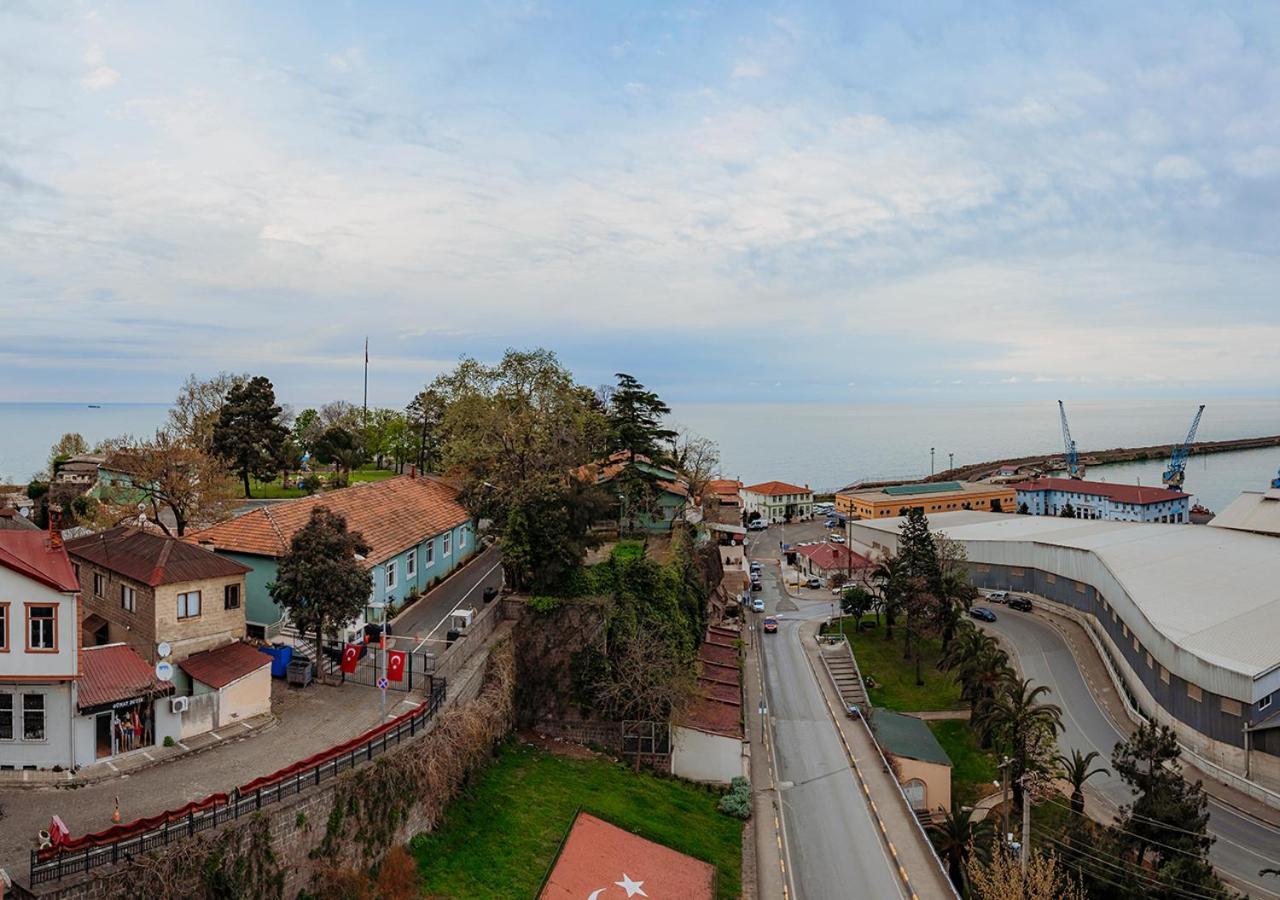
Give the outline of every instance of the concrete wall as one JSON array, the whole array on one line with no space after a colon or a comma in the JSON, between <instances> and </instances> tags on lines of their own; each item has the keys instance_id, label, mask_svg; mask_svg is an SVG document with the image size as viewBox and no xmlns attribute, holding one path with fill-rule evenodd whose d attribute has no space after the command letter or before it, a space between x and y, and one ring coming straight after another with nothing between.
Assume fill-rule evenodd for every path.
<instances>
[{"instance_id":1,"label":"concrete wall","mask_svg":"<svg viewBox=\"0 0 1280 900\"><path fill-rule=\"evenodd\" d=\"M672 731L672 747L671 770L673 775L695 781L717 784L728 784L733 778L744 774L743 751L743 742L739 739L676 726Z\"/></svg>"},{"instance_id":2,"label":"concrete wall","mask_svg":"<svg viewBox=\"0 0 1280 900\"><path fill-rule=\"evenodd\" d=\"M895 760L901 774L900 783L905 791L910 781L922 781L924 788L923 805L918 809L949 811L951 806L951 767L897 756Z\"/></svg>"},{"instance_id":3,"label":"concrete wall","mask_svg":"<svg viewBox=\"0 0 1280 900\"><path fill-rule=\"evenodd\" d=\"M281 619L281 613L269 596L267 585L276 578L276 560L273 558L240 553L217 551L221 555L249 567L251 571L245 575L245 599L244 604L246 624L250 623L269 631L278 625Z\"/></svg>"},{"instance_id":4,"label":"concrete wall","mask_svg":"<svg viewBox=\"0 0 1280 900\"><path fill-rule=\"evenodd\" d=\"M0 567L0 603L6 607L6 652L0 652L0 681L33 678L55 679L75 676L78 670L79 620L75 594L64 594L4 567ZM28 636L27 610L30 605L54 606L56 652L26 652Z\"/></svg>"},{"instance_id":5,"label":"concrete wall","mask_svg":"<svg viewBox=\"0 0 1280 900\"><path fill-rule=\"evenodd\" d=\"M184 739L210 731L217 727L219 699L217 692L206 692L188 697L188 710L178 716L179 735L174 739Z\"/></svg>"},{"instance_id":6,"label":"concrete wall","mask_svg":"<svg viewBox=\"0 0 1280 900\"><path fill-rule=\"evenodd\" d=\"M373 567L373 588L370 604L380 605L393 598L397 602L402 602L415 586L419 593L426 591L434 581L441 579L472 557L477 549L477 541L472 521L453 528L449 533L449 553L445 553L445 532L428 538ZM390 567L395 569L395 587L389 590L387 586L387 571ZM415 554L415 573L411 576L408 571L409 556Z\"/></svg>"},{"instance_id":7,"label":"concrete wall","mask_svg":"<svg viewBox=\"0 0 1280 900\"><path fill-rule=\"evenodd\" d=\"M13 696L14 740L0 742L0 768L50 768L54 766L71 767L74 757L72 725L73 705L73 693L71 682L35 683L7 682L0 685L0 693ZM43 695L45 711L45 736L43 740L26 740L23 736L23 702L26 695Z\"/></svg>"},{"instance_id":8,"label":"concrete wall","mask_svg":"<svg viewBox=\"0 0 1280 900\"><path fill-rule=\"evenodd\" d=\"M171 660L175 662L191 655L236 641L245 636L245 579L242 575L159 586L155 590L155 628L158 638L170 643L172 650ZM197 618L178 619L177 594L199 590L201 597L201 613ZM236 584L240 590L240 605L232 610L225 607L225 587ZM156 659L154 646L149 653L142 653L144 658L154 663Z\"/></svg>"},{"instance_id":9,"label":"concrete wall","mask_svg":"<svg viewBox=\"0 0 1280 900\"><path fill-rule=\"evenodd\" d=\"M108 621L108 643L125 643L149 661L154 662L156 638L153 612L154 604L152 588L73 555L72 558L78 569L81 588L82 619L89 614L96 614ZM122 586L132 587L135 593L134 611L123 609L121 591ZM95 575L101 576L102 595L95 593Z\"/></svg>"},{"instance_id":10,"label":"concrete wall","mask_svg":"<svg viewBox=\"0 0 1280 900\"><path fill-rule=\"evenodd\" d=\"M1185 497L1145 504L1118 503L1107 497L1071 491L1057 490L1020 491L1016 492L1019 506L1026 502L1029 514L1057 516L1069 503L1079 518L1120 521L1189 523L1189 498Z\"/></svg>"},{"instance_id":11,"label":"concrete wall","mask_svg":"<svg viewBox=\"0 0 1280 900\"><path fill-rule=\"evenodd\" d=\"M218 704L217 727L223 727L232 723L268 713L271 709L271 686L270 666L259 669L240 679L218 690Z\"/></svg>"}]
</instances>

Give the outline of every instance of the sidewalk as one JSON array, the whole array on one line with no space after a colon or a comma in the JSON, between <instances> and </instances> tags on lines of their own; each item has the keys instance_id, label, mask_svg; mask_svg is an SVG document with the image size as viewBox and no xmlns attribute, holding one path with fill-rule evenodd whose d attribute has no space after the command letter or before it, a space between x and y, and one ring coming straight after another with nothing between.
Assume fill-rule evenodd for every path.
<instances>
[{"instance_id":1,"label":"sidewalk","mask_svg":"<svg viewBox=\"0 0 1280 900\"><path fill-rule=\"evenodd\" d=\"M1129 734L1136 728L1116 691L1109 674L1095 647L1080 624L1052 609L1049 602L1037 603L1036 612L1043 613L1046 621L1062 636L1099 705L1122 733ZM1220 802L1269 825L1280 827L1280 811L1216 780L1184 757L1182 764L1190 779L1201 779L1205 792Z\"/></svg>"},{"instance_id":2,"label":"sidewalk","mask_svg":"<svg viewBox=\"0 0 1280 900\"><path fill-rule=\"evenodd\" d=\"M760 712L763 680L761 665L759 617L748 617L748 626L741 631L744 648L744 666L743 673L746 697L745 734L753 799L753 816L749 823L751 845L744 849L743 892L745 900L752 898L778 898L788 896L788 879L784 878L783 852L781 823L778 813L778 793L769 738ZM756 882L752 885L746 866L748 852L755 864Z\"/></svg>"},{"instance_id":3,"label":"sidewalk","mask_svg":"<svg viewBox=\"0 0 1280 900\"><path fill-rule=\"evenodd\" d=\"M911 887L919 898L955 898L956 894L913 813L908 807L894 776L886 767L865 722L832 713L832 717L838 728L874 813L881 821L886 841ZM840 697L822 665L821 650L816 641L818 621L808 621L801 626L801 643L826 698L829 709L839 708Z\"/></svg>"}]
</instances>

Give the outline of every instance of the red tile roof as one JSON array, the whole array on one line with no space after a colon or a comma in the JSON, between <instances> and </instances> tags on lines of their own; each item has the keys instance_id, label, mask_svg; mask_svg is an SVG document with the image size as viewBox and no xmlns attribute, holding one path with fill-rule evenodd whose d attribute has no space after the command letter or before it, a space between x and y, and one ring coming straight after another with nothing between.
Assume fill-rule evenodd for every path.
<instances>
[{"instance_id":1,"label":"red tile roof","mask_svg":"<svg viewBox=\"0 0 1280 900\"><path fill-rule=\"evenodd\" d=\"M845 545L827 542L795 546L796 552L812 560L814 565L825 571L856 570L872 567L873 563L866 557L851 550Z\"/></svg>"},{"instance_id":2,"label":"red tile roof","mask_svg":"<svg viewBox=\"0 0 1280 900\"><path fill-rule=\"evenodd\" d=\"M741 481L728 479L712 479L707 481L704 490L708 493L714 495L723 503L736 503L740 501L739 491L742 486Z\"/></svg>"},{"instance_id":3,"label":"red tile roof","mask_svg":"<svg viewBox=\"0 0 1280 900\"><path fill-rule=\"evenodd\" d=\"M187 536L191 542L210 542L217 550L280 558L287 553L292 536L306 524L314 507L323 506L345 517L350 530L360 532L372 549L366 558L368 565L374 565L426 539L468 522L471 517L458 500L458 490L431 477L405 475L266 506Z\"/></svg>"},{"instance_id":4,"label":"red tile roof","mask_svg":"<svg viewBox=\"0 0 1280 900\"><path fill-rule=\"evenodd\" d=\"M139 654L126 644L114 644L80 649L81 678L77 681L78 707L83 710L141 696L166 694L172 691L173 685L156 678L152 667Z\"/></svg>"},{"instance_id":5,"label":"red tile roof","mask_svg":"<svg viewBox=\"0 0 1280 900\"><path fill-rule=\"evenodd\" d=\"M262 668L271 664L272 658L245 643L237 642L190 656L178 663L179 667L193 679L215 689L219 689Z\"/></svg>"},{"instance_id":6,"label":"red tile roof","mask_svg":"<svg viewBox=\"0 0 1280 900\"><path fill-rule=\"evenodd\" d=\"M44 530L5 530L0 530L0 564L33 580L60 592L75 592L79 590L79 583L64 547L51 548L49 536Z\"/></svg>"},{"instance_id":7,"label":"red tile roof","mask_svg":"<svg viewBox=\"0 0 1280 900\"><path fill-rule=\"evenodd\" d=\"M67 550L73 556L153 587L199 580L242 575L250 571L248 567L184 541L129 526L119 526L107 531L67 542Z\"/></svg>"},{"instance_id":8,"label":"red tile roof","mask_svg":"<svg viewBox=\"0 0 1280 900\"><path fill-rule=\"evenodd\" d=\"M1106 497L1116 502L1132 504L1145 505L1185 498L1191 495L1182 492L1161 487L1146 487L1131 485L1050 477L1045 477L1011 485L1017 491L1060 491Z\"/></svg>"},{"instance_id":9,"label":"red tile roof","mask_svg":"<svg viewBox=\"0 0 1280 900\"><path fill-rule=\"evenodd\" d=\"M692 900L711 900L715 896L716 870L712 865L641 837L584 812L579 812L540 894L540 900L581 900L592 896L606 900L627 896Z\"/></svg>"},{"instance_id":10,"label":"red tile roof","mask_svg":"<svg viewBox=\"0 0 1280 900\"><path fill-rule=\"evenodd\" d=\"M713 626L708 628L698 652L700 668L698 682L698 694L679 725L701 731L731 737L742 738L741 683L741 665L737 648L731 643L739 634L732 630Z\"/></svg>"},{"instance_id":11,"label":"red tile roof","mask_svg":"<svg viewBox=\"0 0 1280 900\"><path fill-rule=\"evenodd\" d=\"M811 492L809 488L778 481L770 481L743 488L743 491L774 496L788 494L806 494Z\"/></svg>"}]
</instances>

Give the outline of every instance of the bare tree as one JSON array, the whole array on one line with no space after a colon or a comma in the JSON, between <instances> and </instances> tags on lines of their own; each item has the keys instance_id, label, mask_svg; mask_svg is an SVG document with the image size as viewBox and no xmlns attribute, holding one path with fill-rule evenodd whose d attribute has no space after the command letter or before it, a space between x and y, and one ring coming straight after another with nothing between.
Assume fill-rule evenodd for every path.
<instances>
[{"instance_id":1,"label":"bare tree","mask_svg":"<svg viewBox=\"0 0 1280 900\"><path fill-rule=\"evenodd\" d=\"M102 524L113 524L138 515L139 504L148 519L169 534L180 537L193 527L208 525L230 514L235 501L229 472L221 460L160 430L152 441L135 442L124 439L116 442L108 458L108 467L128 475L128 482L103 492L103 506L100 518L108 520Z\"/></svg>"},{"instance_id":2,"label":"bare tree","mask_svg":"<svg viewBox=\"0 0 1280 900\"><path fill-rule=\"evenodd\" d=\"M223 371L209 379L201 381L195 374L190 374L181 387L168 416L167 428L175 438L206 453L210 452L213 430L230 389L235 386L247 382L250 377L246 374L234 374Z\"/></svg>"},{"instance_id":3,"label":"bare tree","mask_svg":"<svg viewBox=\"0 0 1280 900\"><path fill-rule=\"evenodd\" d=\"M720 458L718 444L712 440L681 429L677 434L673 442L675 463L689 483L691 495L695 497L701 496L707 483L713 476L719 466Z\"/></svg>"},{"instance_id":4,"label":"bare tree","mask_svg":"<svg viewBox=\"0 0 1280 900\"><path fill-rule=\"evenodd\" d=\"M642 627L617 645L607 672L596 686L596 698L600 707L616 720L644 721L666 724L680 721L687 712L696 695L697 683L697 658L681 647L679 641L668 639L658 628ZM638 753L634 763L638 770L640 760Z\"/></svg>"}]
</instances>

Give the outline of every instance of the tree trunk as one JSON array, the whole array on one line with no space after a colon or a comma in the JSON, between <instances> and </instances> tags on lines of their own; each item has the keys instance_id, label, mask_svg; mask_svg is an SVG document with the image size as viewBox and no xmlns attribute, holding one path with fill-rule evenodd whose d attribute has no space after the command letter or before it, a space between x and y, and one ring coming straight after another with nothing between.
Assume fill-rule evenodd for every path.
<instances>
[{"instance_id":1,"label":"tree trunk","mask_svg":"<svg viewBox=\"0 0 1280 900\"><path fill-rule=\"evenodd\" d=\"M921 654L919 650L918 641L915 656L916 682L916 686L923 686L924 682L922 678L921 669Z\"/></svg>"},{"instance_id":2,"label":"tree trunk","mask_svg":"<svg viewBox=\"0 0 1280 900\"><path fill-rule=\"evenodd\" d=\"M323 623L318 621L316 632L316 650L313 664L315 668L316 681L323 681L322 657L323 647ZM340 662L342 657L339 656Z\"/></svg>"},{"instance_id":3,"label":"tree trunk","mask_svg":"<svg viewBox=\"0 0 1280 900\"><path fill-rule=\"evenodd\" d=\"M242 471L242 479L245 498L253 498L250 489L250 480L248 468L244 468Z\"/></svg>"}]
</instances>

